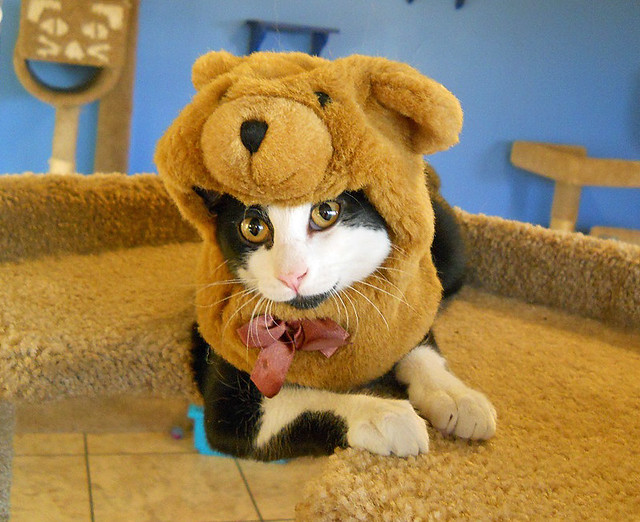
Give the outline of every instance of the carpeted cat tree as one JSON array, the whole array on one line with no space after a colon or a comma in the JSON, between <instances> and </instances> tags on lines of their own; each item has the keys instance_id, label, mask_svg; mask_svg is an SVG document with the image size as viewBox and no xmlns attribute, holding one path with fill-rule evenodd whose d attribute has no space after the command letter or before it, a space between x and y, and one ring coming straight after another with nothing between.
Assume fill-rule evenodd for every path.
<instances>
[{"instance_id":1,"label":"carpeted cat tree","mask_svg":"<svg viewBox=\"0 0 640 522\"><path fill-rule=\"evenodd\" d=\"M633 520L640 512L640 469L638 408L640 382L640 249L632 246L459 211L468 245L471 266L467 284L458 298L444 307L436 322L436 335L454 373L489 394L499 413L497 437L484 444L445 439L431 429L431 453L406 459L376 456L351 449L338 452L319 476L312 477L301 494L296 516L301 520L549 520ZM0 175L0 399L12 403L50 401L65 398L149 395L198 399L189 371L189 335L194 316L194 268L200 245L196 234L181 218L155 175ZM7 511L10 466L11 408L0 403L0 514Z\"/></svg>"},{"instance_id":2,"label":"carpeted cat tree","mask_svg":"<svg viewBox=\"0 0 640 522\"><path fill-rule=\"evenodd\" d=\"M9 516L9 498L11 475L12 445L14 424L14 409L12 404L0 400L0 521L8 520Z\"/></svg>"},{"instance_id":3,"label":"carpeted cat tree","mask_svg":"<svg viewBox=\"0 0 640 522\"><path fill-rule=\"evenodd\" d=\"M75 173L76 147L80 112L85 105L99 100L99 109L94 167L95 172L127 171L137 35L137 21L139 0L23 0L21 4L20 27L13 58L14 68L18 79L29 93L55 108L55 123L49 172L62 174ZM38 62L69 65L93 71L90 77L84 84L66 88L50 85L37 74L33 65Z\"/></svg>"}]
</instances>

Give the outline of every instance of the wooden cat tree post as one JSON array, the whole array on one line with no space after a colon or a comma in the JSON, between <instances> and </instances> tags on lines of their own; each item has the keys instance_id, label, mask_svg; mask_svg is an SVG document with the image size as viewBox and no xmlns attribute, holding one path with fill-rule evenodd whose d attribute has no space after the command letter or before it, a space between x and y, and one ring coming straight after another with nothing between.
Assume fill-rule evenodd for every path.
<instances>
[{"instance_id":1,"label":"wooden cat tree post","mask_svg":"<svg viewBox=\"0 0 640 522\"><path fill-rule=\"evenodd\" d=\"M127 164L138 3L132 0L22 0L20 29L14 53L14 66L18 77L25 88L37 98L52 105L56 110L55 124L49 172L63 174L75 172L75 162L79 115L82 105L101 99L101 108L99 118L95 171L127 171ZM61 89L48 86L35 76L30 66L30 61L39 61L95 67L97 71L87 84L68 89Z\"/></svg>"},{"instance_id":2,"label":"wooden cat tree post","mask_svg":"<svg viewBox=\"0 0 640 522\"><path fill-rule=\"evenodd\" d=\"M595 158L587 157L586 147L519 141L513 143L511 154L511 161L516 166L556 181L552 206L550 228L565 231L574 231L578 215L582 186L589 186L640 188L640 161ZM593 227L590 234L600 237L614 238L640 244L640 231L607 227Z\"/></svg>"}]
</instances>

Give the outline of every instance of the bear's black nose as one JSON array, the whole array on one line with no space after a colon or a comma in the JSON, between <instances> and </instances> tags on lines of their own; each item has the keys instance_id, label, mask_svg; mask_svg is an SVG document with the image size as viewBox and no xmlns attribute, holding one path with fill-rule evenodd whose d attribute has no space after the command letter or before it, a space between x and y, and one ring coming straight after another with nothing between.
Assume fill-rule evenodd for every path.
<instances>
[{"instance_id":1,"label":"bear's black nose","mask_svg":"<svg viewBox=\"0 0 640 522\"><path fill-rule=\"evenodd\" d=\"M244 146L248 149L251 154L257 152L263 140L268 128L267 122L256 120L249 120L242 123L240 131L241 140Z\"/></svg>"}]
</instances>

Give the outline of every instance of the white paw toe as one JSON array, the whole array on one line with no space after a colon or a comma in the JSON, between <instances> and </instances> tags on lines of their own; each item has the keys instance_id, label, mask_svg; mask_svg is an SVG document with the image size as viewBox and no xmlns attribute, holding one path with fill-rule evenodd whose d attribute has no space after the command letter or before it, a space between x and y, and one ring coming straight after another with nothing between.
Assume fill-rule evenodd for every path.
<instances>
[{"instance_id":1,"label":"white paw toe","mask_svg":"<svg viewBox=\"0 0 640 522\"><path fill-rule=\"evenodd\" d=\"M453 392L440 390L424 393L422 397L414 397L412 401L435 428L448 435L452 434L463 439L480 440L485 440L495 436L497 415L495 409L487 398L481 393L469 388Z\"/></svg>"},{"instance_id":2,"label":"white paw toe","mask_svg":"<svg viewBox=\"0 0 640 522\"><path fill-rule=\"evenodd\" d=\"M456 404L454 400L450 395L443 391L437 391L430 394L423 400L420 409L425 416L435 428L446 433L450 433L456 425L458 416L458 412Z\"/></svg>"},{"instance_id":3,"label":"white paw toe","mask_svg":"<svg viewBox=\"0 0 640 522\"><path fill-rule=\"evenodd\" d=\"M418 416L408 401L401 401L366 397L364 402L356 417L351 420L347 436L349 444L353 447L359 447L380 455L395 455L404 457L428 452L428 434L424 420Z\"/></svg>"}]
</instances>

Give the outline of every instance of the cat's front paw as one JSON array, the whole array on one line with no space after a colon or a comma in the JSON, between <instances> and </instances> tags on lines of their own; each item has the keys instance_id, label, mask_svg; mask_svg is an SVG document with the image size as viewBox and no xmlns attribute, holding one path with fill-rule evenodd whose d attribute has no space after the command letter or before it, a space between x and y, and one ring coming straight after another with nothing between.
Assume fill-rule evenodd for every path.
<instances>
[{"instance_id":1,"label":"cat's front paw","mask_svg":"<svg viewBox=\"0 0 640 522\"><path fill-rule=\"evenodd\" d=\"M447 435L454 435L460 438L475 440L485 440L493 437L496 431L497 414L494 407L484 394L465 386L454 390L420 390L412 389L409 394L410 400L435 428Z\"/></svg>"},{"instance_id":2,"label":"cat's front paw","mask_svg":"<svg viewBox=\"0 0 640 522\"><path fill-rule=\"evenodd\" d=\"M350 419L347 435L349 446L365 449L373 453L387 456L393 454L402 457L415 455L428 452L428 434L425 422L415 411L411 404L404 400L392 400L365 396Z\"/></svg>"}]
</instances>

